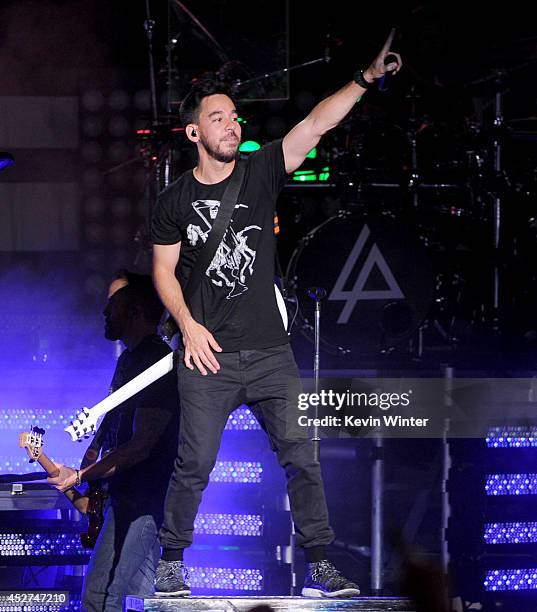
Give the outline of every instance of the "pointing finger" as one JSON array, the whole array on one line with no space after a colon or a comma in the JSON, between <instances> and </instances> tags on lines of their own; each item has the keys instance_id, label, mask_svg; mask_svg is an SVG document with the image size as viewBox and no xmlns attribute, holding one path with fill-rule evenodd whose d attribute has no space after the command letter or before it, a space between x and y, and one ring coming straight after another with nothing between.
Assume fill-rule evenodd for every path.
<instances>
[{"instance_id":1,"label":"pointing finger","mask_svg":"<svg viewBox=\"0 0 537 612\"><path fill-rule=\"evenodd\" d=\"M388 52L389 51L395 35L396 29L392 28L384 45L381 52L383 54Z\"/></svg>"}]
</instances>

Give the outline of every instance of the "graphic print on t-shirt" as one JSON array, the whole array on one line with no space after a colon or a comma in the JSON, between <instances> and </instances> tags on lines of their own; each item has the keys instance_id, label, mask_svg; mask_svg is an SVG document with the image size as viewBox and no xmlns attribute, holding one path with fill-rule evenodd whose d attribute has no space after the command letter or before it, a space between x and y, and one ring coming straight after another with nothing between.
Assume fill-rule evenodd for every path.
<instances>
[{"instance_id":1,"label":"graphic print on t-shirt","mask_svg":"<svg viewBox=\"0 0 537 612\"><path fill-rule=\"evenodd\" d=\"M262 230L261 226L251 225L237 232L232 228L233 220L232 220L206 272L213 284L219 287L226 287L229 291L225 299L231 299L237 297L247 291L247 277L253 275L256 252L248 246L248 232L255 230ZM216 218L220 204L219 200L197 200L192 202L192 206L203 222L203 226L189 224L187 228L187 238L191 246L195 246L200 238L203 243L207 241L212 225L211 221ZM234 208L249 208L243 204L237 204Z\"/></svg>"}]
</instances>

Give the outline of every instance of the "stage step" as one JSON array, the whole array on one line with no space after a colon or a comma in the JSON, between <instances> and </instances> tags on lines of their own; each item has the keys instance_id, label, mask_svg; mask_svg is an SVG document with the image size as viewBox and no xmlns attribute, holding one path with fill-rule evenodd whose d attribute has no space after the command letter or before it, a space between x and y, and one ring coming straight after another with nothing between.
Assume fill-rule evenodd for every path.
<instances>
[{"instance_id":1,"label":"stage step","mask_svg":"<svg viewBox=\"0 0 537 612\"><path fill-rule=\"evenodd\" d=\"M247 612L259 606L268 606L276 612L284 611L295 612L383 612L387 611L398 612L415 612L415 609L409 600L397 598L369 597L362 597L350 599L321 599L298 597L229 597L143 598L128 596L125 602L125 612L173 612L178 611L199 612L203 611L224 612Z\"/></svg>"}]
</instances>

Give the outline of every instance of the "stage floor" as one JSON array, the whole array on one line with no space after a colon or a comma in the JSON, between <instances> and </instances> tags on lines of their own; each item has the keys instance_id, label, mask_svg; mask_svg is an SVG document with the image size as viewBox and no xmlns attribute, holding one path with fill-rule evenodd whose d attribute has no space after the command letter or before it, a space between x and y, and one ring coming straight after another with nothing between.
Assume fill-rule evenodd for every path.
<instances>
[{"instance_id":1,"label":"stage floor","mask_svg":"<svg viewBox=\"0 0 537 612\"><path fill-rule=\"evenodd\" d=\"M128 596L125 602L125 612L166 612L183 611L196 612L209 610L215 612L247 612L259 606L268 606L276 612L284 611L295 612L382 612L386 611L401 612L414 612L415 610L410 601L398 598L368 597L362 597L350 599L322 599L298 597L200 597L178 598L141 598Z\"/></svg>"}]
</instances>

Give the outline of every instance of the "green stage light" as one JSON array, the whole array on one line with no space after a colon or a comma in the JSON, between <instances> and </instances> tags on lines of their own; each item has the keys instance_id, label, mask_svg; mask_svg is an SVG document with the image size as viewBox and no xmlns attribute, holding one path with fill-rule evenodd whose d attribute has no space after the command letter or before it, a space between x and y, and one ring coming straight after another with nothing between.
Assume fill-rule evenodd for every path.
<instances>
[{"instance_id":1,"label":"green stage light","mask_svg":"<svg viewBox=\"0 0 537 612\"><path fill-rule=\"evenodd\" d=\"M304 174L297 176L293 176L293 180L302 182L309 181L316 181L317 179L317 175L315 174L311 174L305 175Z\"/></svg>"},{"instance_id":2,"label":"green stage light","mask_svg":"<svg viewBox=\"0 0 537 612\"><path fill-rule=\"evenodd\" d=\"M261 145L255 141L246 141L241 144L239 148L239 152L244 153L250 153L259 150L261 147Z\"/></svg>"},{"instance_id":3,"label":"green stage light","mask_svg":"<svg viewBox=\"0 0 537 612\"><path fill-rule=\"evenodd\" d=\"M316 159L317 155L317 148L315 147L307 154L306 158L311 159Z\"/></svg>"}]
</instances>

